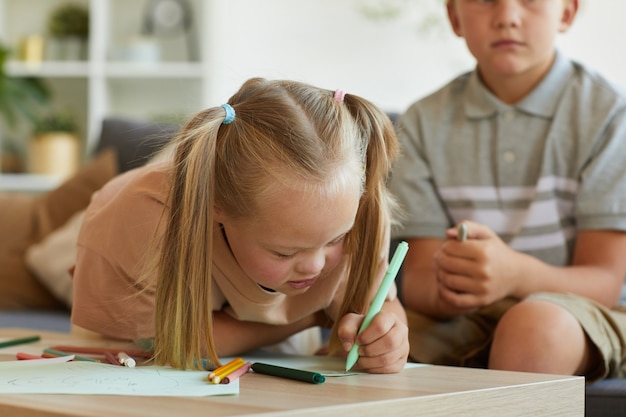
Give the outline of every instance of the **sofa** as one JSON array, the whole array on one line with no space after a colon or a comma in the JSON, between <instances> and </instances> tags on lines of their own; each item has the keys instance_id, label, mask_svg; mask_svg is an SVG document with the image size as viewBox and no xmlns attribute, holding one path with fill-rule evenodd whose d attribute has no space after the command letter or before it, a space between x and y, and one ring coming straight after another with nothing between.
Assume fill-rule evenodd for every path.
<instances>
[{"instance_id":1,"label":"sofa","mask_svg":"<svg viewBox=\"0 0 626 417\"><path fill-rule=\"evenodd\" d=\"M75 240L83 213L93 193L116 175L142 165L170 139L178 129L178 125L171 123L156 123L124 118L108 118L103 121L100 136L93 154L87 163L73 175L53 190L39 194L20 192L0 192L0 269L0 327L21 327L45 330L70 331L71 279L68 270L73 263L75 252Z\"/></svg>"},{"instance_id":2,"label":"sofa","mask_svg":"<svg viewBox=\"0 0 626 417\"><path fill-rule=\"evenodd\" d=\"M91 160L79 172L56 189L42 195L0 194L0 229L6 228L6 232L0 233L0 315L0 327L19 327L66 332L70 330L70 318L71 292L68 286L67 258L52 272L38 269L37 255L41 255L42 264L49 264L73 253L68 236L72 236L92 193L115 175L143 164L171 138L179 128L176 124L156 123L120 118L110 118L103 121L100 138ZM586 415L590 417L626 416L626 379L611 379L588 385L586 389ZM59 246L61 250L51 250L55 246ZM3 236L11 236L10 241ZM395 113L390 117L395 120Z\"/></svg>"}]
</instances>

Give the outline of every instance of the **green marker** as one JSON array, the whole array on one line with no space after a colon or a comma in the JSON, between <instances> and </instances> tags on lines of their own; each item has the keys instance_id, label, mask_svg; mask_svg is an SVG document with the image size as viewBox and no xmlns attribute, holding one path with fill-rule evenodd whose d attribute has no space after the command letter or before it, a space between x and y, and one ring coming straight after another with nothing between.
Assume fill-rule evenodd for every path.
<instances>
[{"instance_id":1,"label":"green marker","mask_svg":"<svg viewBox=\"0 0 626 417\"><path fill-rule=\"evenodd\" d=\"M325 381L325 377L319 373L273 365L264 363L255 362L251 366L252 370L257 373L280 377L316 384L322 383Z\"/></svg>"},{"instance_id":2,"label":"green marker","mask_svg":"<svg viewBox=\"0 0 626 417\"><path fill-rule=\"evenodd\" d=\"M399 271L402 263L408 251L408 243L403 241L398 244L384 277L371 305L359 329L358 334L362 332L369 326L375 315L379 313L389 292L389 290ZM358 351L359 346L356 342L352 347L348 354L346 364L346 371L350 370L358 360L359 356Z\"/></svg>"}]
</instances>

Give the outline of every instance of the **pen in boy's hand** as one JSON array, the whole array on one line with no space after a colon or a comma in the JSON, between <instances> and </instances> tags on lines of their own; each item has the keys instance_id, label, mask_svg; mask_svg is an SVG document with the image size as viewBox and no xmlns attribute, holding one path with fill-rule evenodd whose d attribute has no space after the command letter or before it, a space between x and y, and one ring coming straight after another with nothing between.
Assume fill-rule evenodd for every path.
<instances>
[{"instance_id":1,"label":"pen in boy's hand","mask_svg":"<svg viewBox=\"0 0 626 417\"><path fill-rule=\"evenodd\" d=\"M465 241L467 238L467 228L466 224L462 223L460 223L457 230L457 240L460 241Z\"/></svg>"},{"instance_id":2,"label":"pen in boy's hand","mask_svg":"<svg viewBox=\"0 0 626 417\"><path fill-rule=\"evenodd\" d=\"M398 245L379 288L359 329L357 335L364 331L369 326L375 315L379 313L386 298L390 288L398 273L401 265L408 250L408 243L402 240ZM358 350L360 345L355 342L349 352L347 357L346 366L346 371L350 370L358 360L359 356Z\"/></svg>"}]
</instances>

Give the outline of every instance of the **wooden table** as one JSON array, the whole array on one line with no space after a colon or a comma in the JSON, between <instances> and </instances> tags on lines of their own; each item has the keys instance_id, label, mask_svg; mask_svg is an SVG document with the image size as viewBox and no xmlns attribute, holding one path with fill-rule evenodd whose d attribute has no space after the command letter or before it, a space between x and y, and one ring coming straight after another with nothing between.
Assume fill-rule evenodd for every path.
<instances>
[{"instance_id":1,"label":"wooden table","mask_svg":"<svg viewBox=\"0 0 626 417\"><path fill-rule=\"evenodd\" d=\"M338 378L327 378L325 383L316 385L250 373L240 380L240 395L212 397L134 397L124 396L0 394L0 417L115 416L129 417L148 416L252 416L273 417L284 416L357 417L444 416L584 416L584 378L577 377L436 366L420 366L404 370L399 374L380 375L362 374ZM43 339L37 343L20 346L20 351L38 353L44 348L57 344L122 347L119 343L75 337L69 334L37 332ZM17 329L0 329L0 340L29 336L35 333L31 330ZM0 360L13 360L16 348L0 349Z\"/></svg>"}]
</instances>

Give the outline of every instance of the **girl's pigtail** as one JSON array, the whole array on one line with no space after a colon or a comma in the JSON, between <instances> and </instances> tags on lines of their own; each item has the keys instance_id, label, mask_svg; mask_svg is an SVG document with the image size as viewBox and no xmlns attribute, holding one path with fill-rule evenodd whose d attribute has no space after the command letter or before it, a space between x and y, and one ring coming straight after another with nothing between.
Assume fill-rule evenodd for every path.
<instances>
[{"instance_id":1,"label":"girl's pigtail","mask_svg":"<svg viewBox=\"0 0 626 417\"><path fill-rule=\"evenodd\" d=\"M186 124L177 138L168 204L168 213L159 261L155 312L155 359L157 364L168 364L176 368L201 368L203 353L214 363L219 363L213 341L211 290L213 239L213 209L215 202L214 172L218 131L224 117L224 109L218 107L209 109L199 114Z\"/></svg>"},{"instance_id":2,"label":"girl's pigtail","mask_svg":"<svg viewBox=\"0 0 626 417\"><path fill-rule=\"evenodd\" d=\"M365 155L366 179L360 205L356 215L355 224L345 243L345 250L350 258L350 270L345 294L338 317L342 317L346 314L352 312L364 314L368 306L367 303L382 260L381 255L388 253L389 241L388 231L393 217L395 206L387 187L387 182L393 162L398 153L398 145L393 125L385 114L369 102L357 96L345 95L344 102L360 129L361 136L366 148ZM337 351L340 346L335 325L332 333L330 345L331 351Z\"/></svg>"}]
</instances>

